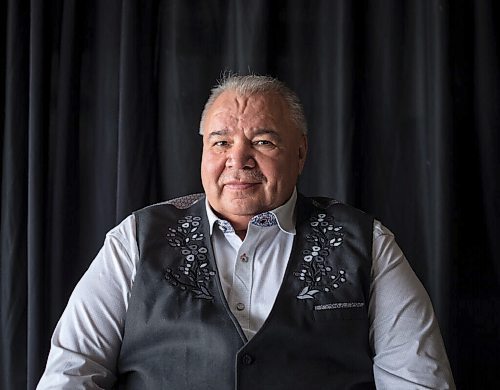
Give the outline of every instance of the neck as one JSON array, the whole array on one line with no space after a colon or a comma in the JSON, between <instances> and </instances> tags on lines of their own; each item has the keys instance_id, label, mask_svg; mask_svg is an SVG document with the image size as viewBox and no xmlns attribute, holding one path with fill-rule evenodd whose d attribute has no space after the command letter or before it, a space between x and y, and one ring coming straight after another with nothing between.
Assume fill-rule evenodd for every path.
<instances>
[{"instance_id":1,"label":"neck","mask_svg":"<svg viewBox=\"0 0 500 390\"><path fill-rule=\"evenodd\" d=\"M242 241L244 240L246 236L247 231L246 229L244 230L235 230L235 232Z\"/></svg>"},{"instance_id":2,"label":"neck","mask_svg":"<svg viewBox=\"0 0 500 390\"><path fill-rule=\"evenodd\" d=\"M240 238L242 241L245 238L250 220L252 219L253 215L249 215L233 216L230 217L222 215L218 213L216 213L219 217L224 219L228 221L232 226L235 232Z\"/></svg>"},{"instance_id":3,"label":"neck","mask_svg":"<svg viewBox=\"0 0 500 390\"><path fill-rule=\"evenodd\" d=\"M230 222L234 229L240 237L241 239L241 234L243 234L243 238L246 234L247 229L250 221L253 216L233 216L229 218L227 217L221 216L224 218L229 222Z\"/></svg>"}]
</instances>

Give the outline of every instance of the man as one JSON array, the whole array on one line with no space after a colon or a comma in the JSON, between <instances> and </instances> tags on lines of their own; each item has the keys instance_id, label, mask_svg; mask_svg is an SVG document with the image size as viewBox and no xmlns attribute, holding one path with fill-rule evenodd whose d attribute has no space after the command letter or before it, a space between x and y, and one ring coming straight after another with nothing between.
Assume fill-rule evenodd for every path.
<instances>
[{"instance_id":1,"label":"man","mask_svg":"<svg viewBox=\"0 0 500 390\"><path fill-rule=\"evenodd\" d=\"M455 388L438 326L428 297L387 228L364 213L329 198L304 198L294 189L307 155L306 123L299 100L292 91L275 79L254 75L229 77L213 90L202 115L200 133L204 136L201 175L205 192L145 208L133 214L108 234L103 248L77 286L54 332L47 368L37 388L110 388L114 386L135 389L365 389Z\"/></svg>"}]
</instances>

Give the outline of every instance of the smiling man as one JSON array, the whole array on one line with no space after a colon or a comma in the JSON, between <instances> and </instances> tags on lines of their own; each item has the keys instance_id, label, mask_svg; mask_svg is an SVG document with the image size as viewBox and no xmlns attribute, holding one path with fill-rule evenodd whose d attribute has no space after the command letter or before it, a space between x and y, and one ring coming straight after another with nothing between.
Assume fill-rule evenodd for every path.
<instances>
[{"instance_id":1,"label":"smiling man","mask_svg":"<svg viewBox=\"0 0 500 390\"><path fill-rule=\"evenodd\" d=\"M451 371L430 300L395 241L392 233L371 217L358 210L329 198L307 198L296 192L296 183L305 163L307 151L307 126L298 97L277 79L252 75L228 77L213 89L202 115L200 132L203 136L201 176L205 194L191 195L141 209L108 233L103 248L75 289L54 333L46 370L37 388L218 389L416 389L454 389Z\"/></svg>"},{"instance_id":2,"label":"smiling man","mask_svg":"<svg viewBox=\"0 0 500 390\"><path fill-rule=\"evenodd\" d=\"M257 214L274 209L284 204L291 196L298 178L304 166L307 148L306 136L289 114L287 104L277 92L242 95L228 86L226 90L210 101L204 113L202 124L204 145L201 168L202 183L209 203L214 210L228 220L243 239L250 219Z\"/></svg>"}]
</instances>

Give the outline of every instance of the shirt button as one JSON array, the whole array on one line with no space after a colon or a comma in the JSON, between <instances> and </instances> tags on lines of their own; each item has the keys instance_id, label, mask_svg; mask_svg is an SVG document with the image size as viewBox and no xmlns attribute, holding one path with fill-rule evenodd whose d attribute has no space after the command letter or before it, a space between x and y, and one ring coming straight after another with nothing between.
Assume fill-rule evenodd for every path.
<instances>
[{"instance_id":1,"label":"shirt button","mask_svg":"<svg viewBox=\"0 0 500 390\"><path fill-rule=\"evenodd\" d=\"M254 360L252 356L248 354L244 354L242 357L242 362L244 365L248 365L252 364Z\"/></svg>"},{"instance_id":2,"label":"shirt button","mask_svg":"<svg viewBox=\"0 0 500 390\"><path fill-rule=\"evenodd\" d=\"M240 258L241 261L246 263L249 260L247 255L245 253L241 255Z\"/></svg>"},{"instance_id":3,"label":"shirt button","mask_svg":"<svg viewBox=\"0 0 500 390\"><path fill-rule=\"evenodd\" d=\"M236 306L237 310L240 311L244 310L245 309L245 305L242 303L238 303Z\"/></svg>"}]
</instances>

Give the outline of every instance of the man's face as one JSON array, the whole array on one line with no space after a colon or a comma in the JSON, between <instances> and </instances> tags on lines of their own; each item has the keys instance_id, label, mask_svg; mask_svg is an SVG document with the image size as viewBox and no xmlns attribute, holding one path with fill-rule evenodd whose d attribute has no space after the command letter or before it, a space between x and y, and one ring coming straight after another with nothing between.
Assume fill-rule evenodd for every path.
<instances>
[{"instance_id":1,"label":"man's face","mask_svg":"<svg viewBox=\"0 0 500 390\"><path fill-rule=\"evenodd\" d=\"M201 167L202 182L208 200L213 209L223 217L231 221L244 221L259 213L271 210L285 203L291 195L305 161L307 146L306 137L300 132L289 118L287 106L277 94L262 94L247 96L241 96L232 91L226 91L219 96L208 111L204 121L203 152Z\"/></svg>"}]
</instances>

